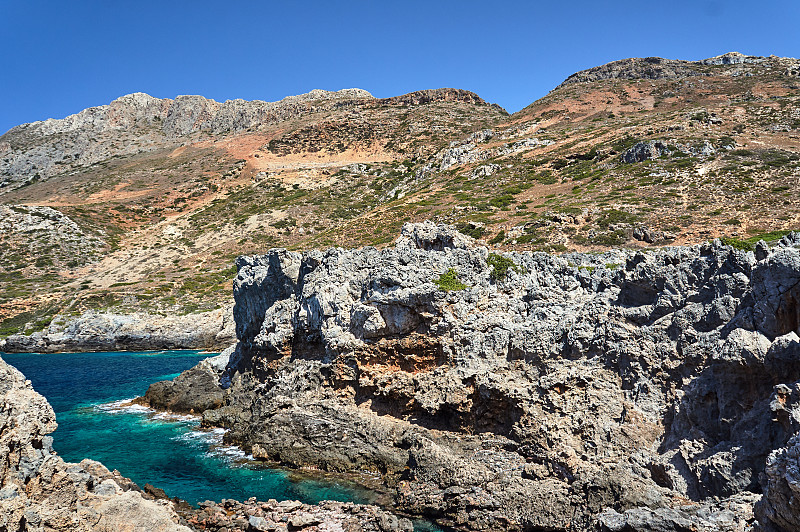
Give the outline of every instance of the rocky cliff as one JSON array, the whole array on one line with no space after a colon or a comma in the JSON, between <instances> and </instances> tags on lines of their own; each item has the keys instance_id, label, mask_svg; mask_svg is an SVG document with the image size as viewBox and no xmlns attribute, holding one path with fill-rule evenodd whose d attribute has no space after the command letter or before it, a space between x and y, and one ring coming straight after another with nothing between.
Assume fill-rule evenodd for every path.
<instances>
[{"instance_id":1,"label":"rocky cliff","mask_svg":"<svg viewBox=\"0 0 800 532\"><path fill-rule=\"evenodd\" d=\"M240 257L234 291L238 347L226 368L224 406L204 412L204 423L230 427L226 437L261 458L335 471L372 470L395 490L395 508L465 530L750 530L756 523L754 504L763 530L791 531L799 516L793 500L798 421L800 256L793 236L769 250L762 242L754 252L737 251L718 242L652 251L617 251L599 255L524 253L495 254L445 225L407 224L394 248L294 252L273 249L267 255Z\"/></svg>"}]
</instances>

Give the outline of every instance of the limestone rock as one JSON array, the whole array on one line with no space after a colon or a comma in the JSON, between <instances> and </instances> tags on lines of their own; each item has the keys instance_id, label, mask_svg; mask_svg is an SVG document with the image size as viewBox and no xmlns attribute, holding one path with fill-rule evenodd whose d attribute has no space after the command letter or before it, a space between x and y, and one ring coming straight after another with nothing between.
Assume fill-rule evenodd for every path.
<instances>
[{"instance_id":1,"label":"limestone rock","mask_svg":"<svg viewBox=\"0 0 800 532\"><path fill-rule=\"evenodd\" d=\"M666 145L660 141L651 141L647 142L639 142L624 152L621 156L622 163L631 163L642 162L649 159L657 158L665 154L669 154L670 152Z\"/></svg>"},{"instance_id":2,"label":"limestone rock","mask_svg":"<svg viewBox=\"0 0 800 532\"><path fill-rule=\"evenodd\" d=\"M395 504L409 513L429 516L444 525L473 530L597 530L741 529L753 523L750 514L770 452L783 448L798 429L800 328L793 296L800 274L800 254L790 239L756 256L715 243L645 252L619 250L605 255L521 253L503 255L512 263L502 275L491 275L489 252L447 225L406 224L394 248L295 252L275 249L263 256L239 258L235 290L238 347L225 372L230 382L222 408L204 412L204 424L230 427L226 440L262 457L292 465L334 470L365 469L378 473L395 494ZM465 289L442 291L431 281L452 268Z\"/></svg>"}]
</instances>

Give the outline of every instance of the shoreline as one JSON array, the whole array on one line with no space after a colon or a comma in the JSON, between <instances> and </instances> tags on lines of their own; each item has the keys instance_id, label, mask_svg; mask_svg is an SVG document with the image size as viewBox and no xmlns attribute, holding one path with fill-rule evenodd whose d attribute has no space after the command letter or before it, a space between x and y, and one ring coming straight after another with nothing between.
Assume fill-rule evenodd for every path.
<instances>
[{"instance_id":1,"label":"shoreline","mask_svg":"<svg viewBox=\"0 0 800 532\"><path fill-rule=\"evenodd\" d=\"M46 328L28 335L16 333L0 340L0 352L18 353L35 352L92 352L125 351L190 350L223 350L236 340L231 307L226 307L210 311L192 314L164 316L145 312L133 312L127 313L88 311L77 317L56 316Z\"/></svg>"},{"instance_id":2,"label":"shoreline","mask_svg":"<svg viewBox=\"0 0 800 532\"><path fill-rule=\"evenodd\" d=\"M251 499L237 503L242 511L252 511L251 519L243 524L238 517L223 515L221 519L217 509L231 506L233 500L222 498L218 503L206 500L193 504L176 497L169 498L163 490L148 483L141 488L115 471L110 472L98 462L86 459L77 464L66 463L51 449L52 438L43 435L55 429L55 413L44 398L32 390L30 382L0 356L0 410L0 422L5 414L20 409L27 413L15 423L0 424L0 431L3 441L15 442L14 438L34 438L0 449L0 455L11 467L9 478L0 477L0 488L5 493L14 486L17 463L23 464L13 457L14 453L27 453L44 445L45 459L26 466L26 478L33 474L47 491L48 467L67 468L76 484L73 489L60 483L58 490L62 494L57 501L50 501L36 489L26 489L27 498L23 505L27 519L34 519L38 512L45 516L75 512L59 505L59 501L73 493L82 501L84 508L97 507L95 514L86 514L86 510L78 511L74 525L83 530L79 524L85 516L97 515L107 529L138 525L142 529L179 532L188 530L184 525L191 524L195 530L244 530L256 523L262 525L292 522L300 524L309 519L335 526L351 527L360 523L394 523L390 530L411 532L412 524L374 506L348 502L325 501L318 504L309 504L290 499L280 502ZM187 428L186 434L202 433L215 436L217 443L209 442L204 444L229 467L238 467L232 463L239 463L243 467L270 470L278 469L252 460L239 461L247 455L240 449L231 454L231 447L222 443L221 429L199 428L199 416L171 413L143 407L129 397L108 402L93 403L90 408L106 415L136 415L171 425L193 422L195 426ZM15 504L22 501L18 496L0 499L0 514L3 518L16 516ZM333 476L285 470L294 480L331 481ZM364 491L363 483L356 484L352 479L339 476L333 485L351 485L359 491ZM32 407L21 401L28 396L45 412L31 417ZM122 510L112 510L110 504L121 505ZM12 389L3 388L11 383Z\"/></svg>"}]
</instances>

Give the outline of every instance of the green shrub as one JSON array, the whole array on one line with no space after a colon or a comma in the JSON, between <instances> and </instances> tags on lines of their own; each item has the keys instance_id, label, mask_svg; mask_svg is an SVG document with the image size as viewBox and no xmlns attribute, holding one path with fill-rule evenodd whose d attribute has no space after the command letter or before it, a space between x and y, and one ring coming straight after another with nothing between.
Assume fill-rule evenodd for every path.
<instances>
[{"instance_id":1,"label":"green shrub","mask_svg":"<svg viewBox=\"0 0 800 532\"><path fill-rule=\"evenodd\" d=\"M599 227L608 228L612 224L628 223L628 224L637 222L639 219L638 215L615 209L610 209L603 212L597 219L596 223Z\"/></svg>"},{"instance_id":2,"label":"green shrub","mask_svg":"<svg viewBox=\"0 0 800 532\"><path fill-rule=\"evenodd\" d=\"M489 244L494 245L502 243L505 239L506 235L504 230L500 230L489 242Z\"/></svg>"},{"instance_id":3,"label":"green shrub","mask_svg":"<svg viewBox=\"0 0 800 532\"><path fill-rule=\"evenodd\" d=\"M543 170L536 175L535 179L542 184L547 185L554 184L557 182L557 178L553 175L551 171L547 170Z\"/></svg>"},{"instance_id":4,"label":"green shrub","mask_svg":"<svg viewBox=\"0 0 800 532\"><path fill-rule=\"evenodd\" d=\"M513 269L515 271L519 273L524 273L525 269L517 264L512 260L495 253L490 253L487 259L487 264L491 269L490 274L490 278L495 281L503 280L507 277L509 270Z\"/></svg>"},{"instance_id":5,"label":"green shrub","mask_svg":"<svg viewBox=\"0 0 800 532\"><path fill-rule=\"evenodd\" d=\"M778 230L759 234L757 234L744 240L755 245L759 240L763 240L768 243L777 241L792 232L792 230Z\"/></svg>"},{"instance_id":6,"label":"green shrub","mask_svg":"<svg viewBox=\"0 0 800 532\"><path fill-rule=\"evenodd\" d=\"M607 246L619 245L625 242L627 238L624 232L620 231L605 231L597 234L591 238L591 242L596 245Z\"/></svg>"},{"instance_id":7,"label":"green shrub","mask_svg":"<svg viewBox=\"0 0 800 532\"><path fill-rule=\"evenodd\" d=\"M439 279L432 281L441 291L457 291L466 289L468 286L459 280L456 272L453 268L449 268L446 272L440 275Z\"/></svg>"},{"instance_id":8,"label":"green shrub","mask_svg":"<svg viewBox=\"0 0 800 532\"><path fill-rule=\"evenodd\" d=\"M474 225L468 222L463 222L456 225L456 229L461 233L471 237L475 239L478 239L482 237L485 231L484 227Z\"/></svg>"},{"instance_id":9,"label":"green shrub","mask_svg":"<svg viewBox=\"0 0 800 532\"><path fill-rule=\"evenodd\" d=\"M274 223L270 224L277 229L281 229L295 227L297 223L296 219L290 218L285 219L281 220Z\"/></svg>"},{"instance_id":10,"label":"green shrub","mask_svg":"<svg viewBox=\"0 0 800 532\"><path fill-rule=\"evenodd\" d=\"M755 245L746 241L731 237L721 237L720 239L723 244L727 246L733 247L735 249L745 251L750 251L754 250Z\"/></svg>"}]
</instances>

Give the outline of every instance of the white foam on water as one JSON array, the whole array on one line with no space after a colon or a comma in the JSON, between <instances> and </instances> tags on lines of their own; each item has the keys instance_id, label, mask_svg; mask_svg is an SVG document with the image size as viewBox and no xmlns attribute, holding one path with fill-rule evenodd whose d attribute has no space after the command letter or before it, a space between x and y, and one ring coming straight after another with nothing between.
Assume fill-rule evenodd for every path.
<instances>
[{"instance_id":1,"label":"white foam on water","mask_svg":"<svg viewBox=\"0 0 800 532\"><path fill-rule=\"evenodd\" d=\"M141 405L131 403L136 398L129 398L102 404L95 405L96 408L105 412L114 414L125 413L129 414L132 413L150 413L155 412L151 408Z\"/></svg>"},{"instance_id":2,"label":"white foam on water","mask_svg":"<svg viewBox=\"0 0 800 532\"><path fill-rule=\"evenodd\" d=\"M254 457L235 445L222 445L223 437L229 429L214 427L215 428L190 430L172 438L179 441L192 442L200 442L209 446L206 455L220 458L231 465L233 462L254 461ZM151 408L133 403L134 398L128 398L98 405L94 408L113 414L150 414L150 419L166 422L199 422L200 416L186 414L177 414L166 412L158 412Z\"/></svg>"},{"instance_id":3,"label":"white foam on water","mask_svg":"<svg viewBox=\"0 0 800 532\"><path fill-rule=\"evenodd\" d=\"M237 446L229 445L219 445L211 448L206 454L209 456L217 456L222 458L227 461L253 461L254 457L250 454L248 454Z\"/></svg>"},{"instance_id":4,"label":"white foam on water","mask_svg":"<svg viewBox=\"0 0 800 532\"><path fill-rule=\"evenodd\" d=\"M195 421L200 419L200 417L195 415L189 414L178 414L167 412L159 412L153 415L153 419L174 422L178 422Z\"/></svg>"},{"instance_id":5,"label":"white foam on water","mask_svg":"<svg viewBox=\"0 0 800 532\"><path fill-rule=\"evenodd\" d=\"M209 431L201 430L190 430L174 438L174 439L187 442L198 441L208 444L214 444L221 443L221 438L219 438L214 434L209 433Z\"/></svg>"}]
</instances>

